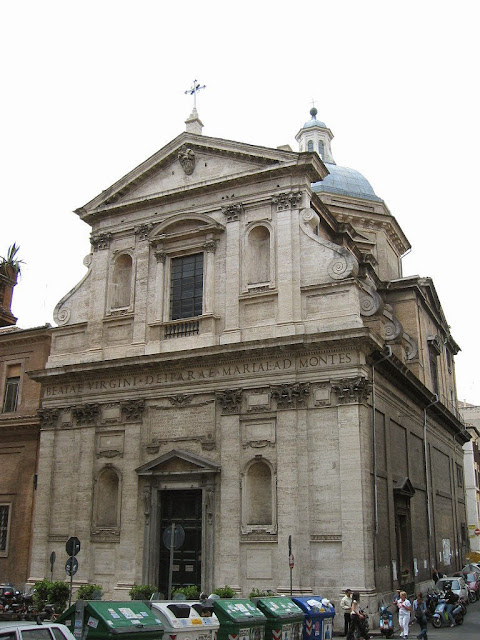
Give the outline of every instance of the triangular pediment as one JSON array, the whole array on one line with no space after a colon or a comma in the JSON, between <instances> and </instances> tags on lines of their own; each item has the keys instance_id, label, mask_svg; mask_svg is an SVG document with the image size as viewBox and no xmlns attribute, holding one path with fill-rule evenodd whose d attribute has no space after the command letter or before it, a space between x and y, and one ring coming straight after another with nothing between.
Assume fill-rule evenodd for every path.
<instances>
[{"instance_id":1,"label":"triangular pediment","mask_svg":"<svg viewBox=\"0 0 480 640\"><path fill-rule=\"evenodd\" d=\"M81 218L85 220L104 211L131 206L146 205L191 189L200 188L204 189L229 180L244 179L262 173L299 165L300 155L308 166L312 181L322 179L328 172L318 156L312 153L302 154L291 151L251 145L189 133L183 133L91 201L76 211Z\"/></svg>"},{"instance_id":2,"label":"triangular pediment","mask_svg":"<svg viewBox=\"0 0 480 640\"><path fill-rule=\"evenodd\" d=\"M136 473L141 476L164 475L170 475L172 474L181 475L203 474L220 473L220 467L211 461L186 451L178 450L172 450L141 466L136 469Z\"/></svg>"},{"instance_id":3,"label":"triangular pediment","mask_svg":"<svg viewBox=\"0 0 480 640\"><path fill-rule=\"evenodd\" d=\"M404 477L406 478L402 478L396 482L393 488L394 493L405 496L412 498L415 493L415 490L411 482L408 477Z\"/></svg>"}]
</instances>

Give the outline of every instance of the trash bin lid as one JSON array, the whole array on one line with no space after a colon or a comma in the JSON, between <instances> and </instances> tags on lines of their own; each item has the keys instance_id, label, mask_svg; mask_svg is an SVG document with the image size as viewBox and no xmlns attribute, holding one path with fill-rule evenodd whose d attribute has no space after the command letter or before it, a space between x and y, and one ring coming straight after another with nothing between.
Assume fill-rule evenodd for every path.
<instances>
[{"instance_id":1,"label":"trash bin lid","mask_svg":"<svg viewBox=\"0 0 480 640\"><path fill-rule=\"evenodd\" d=\"M320 595L313 595L311 596L300 596L292 598L293 602L298 605L300 609L312 617L318 616L319 617L330 617L335 615L335 609L332 604L328 601L328 605Z\"/></svg>"},{"instance_id":2,"label":"trash bin lid","mask_svg":"<svg viewBox=\"0 0 480 640\"><path fill-rule=\"evenodd\" d=\"M266 624L266 617L249 599L219 599L214 601L214 610L221 624L226 620L235 623L247 623Z\"/></svg>"},{"instance_id":3,"label":"trash bin lid","mask_svg":"<svg viewBox=\"0 0 480 640\"><path fill-rule=\"evenodd\" d=\"M304 616L302 609L293 602L291 598L282 596L277 597L262 597L255 600L257 607L265 614L267 618L282 619L289 619L303 620Z\"/></svg>"},{"instance_id":4,"label":"trash bin lid","mask_svg":"<svg viewBox=\"0 0 480 640\"><path fill-rule=\"evenodd\" d=\"M111 635L134 634L140 638L140 633L151 637L153 631L160 638L163 634L163 627L159 618L152 613L148 605L142 601L86 601L84 611L83 622L88 628L88 638L107 638ZM61 616L67 626L74 625L75 617L75 606L72 606ZM75 630L70 627L71 632Z\"/></svg>"},{"instance_id":5,"label":"trash bin lid","mask_svg":"<svg viewBox=\"0 0 480 640\"><path fill-rule=\"evenodd\" d=\"M202 627L208 627L212 629L219 629L219 620L209 607L206 611L200 602L194 603L190 602L172 601L151 601L152 612L159 616L165 631L179 631L183 629L199 629Z\"/></svg>"}]
</instances>

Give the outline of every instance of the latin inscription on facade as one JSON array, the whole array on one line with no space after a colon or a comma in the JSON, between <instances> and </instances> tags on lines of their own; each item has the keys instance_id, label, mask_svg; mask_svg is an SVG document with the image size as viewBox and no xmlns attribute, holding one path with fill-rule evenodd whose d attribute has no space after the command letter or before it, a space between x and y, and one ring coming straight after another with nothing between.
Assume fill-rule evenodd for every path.
<instances>
[{"instance_id":1,"label":"latin inscription on facade","mask_svg":"<svg viewBox=\"0 0 480 640\"><path fill-rule=\"evenodd\" d=\"M113 376L56 385L45 385L44 398L62 397L96 393L105 393L117 391L132 391L153 388L177 386L182 383L222 381L237 379L253 375L281 374L288 372L316 371L358 364L358 354L350 351L340 353L328 353L308 354L295 357L286 357L268 360L241 362L199 368L161 370L155 373L150 372L146 374Z\"/></svg>"}]
</instances>

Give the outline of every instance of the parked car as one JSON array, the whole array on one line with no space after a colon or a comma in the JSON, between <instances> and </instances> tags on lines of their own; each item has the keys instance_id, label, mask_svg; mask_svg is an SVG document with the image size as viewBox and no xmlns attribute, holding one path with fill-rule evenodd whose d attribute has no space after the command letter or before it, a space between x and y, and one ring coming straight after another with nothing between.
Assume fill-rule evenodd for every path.
<instances>
[{"instance_id":1,"label":"parked car","mask_svg":"<svg viewBox=\"0 0 480 640\"><path fill-rule=\"evenodd\" d=\"M469 602L469 590L467 585L463 577L457 576L453 576L449 577L444 577L439 580L436 584L436 589L444 592L449 584L454 593L458 595L461 599L467 603Z\"/></svg>"},{"instance_id":2,"label":"parked car","mask_svg":"<svg viewBox=\"0 0 480 640\"><path fill-rule=\"evenodd\" d=\"M472 572L472 571L480 574L480 564L478 563L469 563L462 568L462 572Z\"/></svg>"},{"instance_id":3,"label":"parked car","mask_svg":"<svg viewBox=\"0 0 480 640\"><path fill-rule=\"evenodd\" d=\"M13 623L12 621L0 623L0 640L75 640L75 638L69 629L65 625L51 622L46 622L39 624L23 621Z\"/></svg>"},{"instance_id":4,"label":"parked car","mask_svg":"<svg viewBox=\"0 0 480 640\"><path fill-rule=\"evenodd\" d=\"M469 588L470 592L475 594L475 598L469 597L472 602L480 599L480 573L475 572L464 572L463 576L468 588Z\"/></svg>"}]
</instances>

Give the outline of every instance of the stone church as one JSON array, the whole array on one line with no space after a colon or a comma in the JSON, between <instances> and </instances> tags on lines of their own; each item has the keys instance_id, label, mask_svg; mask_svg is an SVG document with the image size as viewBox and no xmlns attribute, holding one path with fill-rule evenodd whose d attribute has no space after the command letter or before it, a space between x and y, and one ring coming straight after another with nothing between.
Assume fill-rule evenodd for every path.
<instances>
[{"instance_id":1,"label":"stone church","mask_svg":"<svg viewBox=\"0 0 480 640\"><path fill-rule=\"evenodd\" d=\"M297 135L298 151L286 146L270 148L205 136L196 108L186 122L186 131L75 213L91 228L91 250L85 260L86 276L57 304L50 356L45 370L30 373L42 386L41 430L31 581L49 575L51 551L56 551L55 579L64 579L65 541L72 535L81 540L75 584L100 583L107 598L124 599L134 582L167 591L169 559L163 533L173 522L183 528L186 538L173 557L173 585L196 585L207 591L227 584L247 597L252 587L290 593L289 536L294 557L293 593L315 593L336 600L345 586L357 590L376 612L378 598L401 586L410 589L429 580L433 565L449 572L460 566L467 545L462 446L469 438L457 413L454 362L459 347L452 337L431 278L403 277L401 259L411 246L396 219L362 174L334 163L331 131L313 109Z\"/></svg>"}]
</instances>

